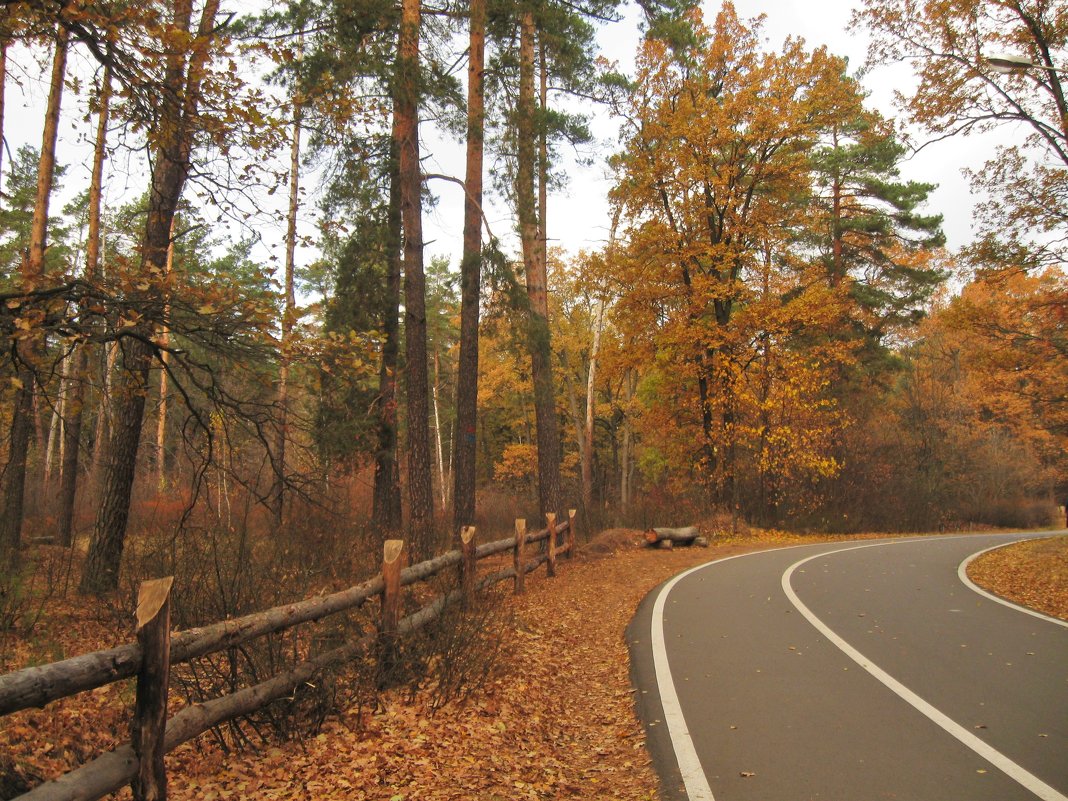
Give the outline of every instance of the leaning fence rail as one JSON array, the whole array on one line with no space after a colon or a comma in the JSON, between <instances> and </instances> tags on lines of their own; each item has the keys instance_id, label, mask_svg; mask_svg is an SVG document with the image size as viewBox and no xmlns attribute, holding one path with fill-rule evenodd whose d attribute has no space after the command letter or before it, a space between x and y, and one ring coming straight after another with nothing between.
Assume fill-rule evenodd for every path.
<instances>
[{"instance_id":1,"label":"leaning fence rail","mask_svg":"<svg viewBox=\"0 0 1068 801\"><path fill-rule=\"evenodd\" d=\"M555 514L547 514L547 528L528 534L525 520L516 520L514 536L476 545L474 526L462 529L460 548L408 567L403 540L385 542L381 573L348 589L173 634L170 630L171 577L143 582L138 592L136 642L0 675L0 717L134 677L138 678L130 741L18 797L19 801L93 801L130 783L135 800L166 798L165 754L225 721L244 716L282 698L326 668L349 661L376 644L412 633L442 613L448 606L499 582L512 579L515 594L524 592L526 574L545 564L547 576L555 576L557 556L574 554L576 511L569 509L567 521L557 523ZM263 682L208 701L188 705L167 720L170 668L206 655L230 649L251 640L357 608L376 595L381 597L379 630L325 652ZM405 618L399 618L403 588L424 581L451 568L459 569L459 587L439 596ZM478 577L477 561L511 551L513 565ZM528 552L529 545L543 541L547 543L540 553Z\"/></svg>"}]
</instances>

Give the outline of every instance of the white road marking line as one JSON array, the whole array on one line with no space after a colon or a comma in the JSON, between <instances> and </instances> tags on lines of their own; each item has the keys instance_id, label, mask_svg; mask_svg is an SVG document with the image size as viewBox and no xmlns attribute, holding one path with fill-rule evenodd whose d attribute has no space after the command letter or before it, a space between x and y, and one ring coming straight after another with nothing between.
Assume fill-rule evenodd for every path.
<instances>
[{"instance_id":1,"label":"white road marking line","mask_svg":"<svg viewBox=\"0 0 1068 801\"><path fill-rule=\"evenodd\" d=\"M807 620L831 642L860 666L889 689L963 744L985 759L1015 781L1044 801L1068 801L1068 798L980 739L881 669L826 625L801 601L790 584L790 579L797 568L809 561L839 553L866 548L900 544L905 541L854 546L817 554L794 563L782 574L781 585L789 600Z\"/></svg>"},{"instance_id":2,"label":"white road marking line","mask_svg":"<svg viewBox=\"0 0 1068 801\"><path fill-rule=\"evenodd\" d=\"M984 554L1025 540L1013 540L1012 542L1002 543L980 551L964 559L958 567L958 577L963 584L976 593L1002 605L1023 613L1068 628L1068 622L1042 613L1014 603L989 592L972 582L967 575L967 569L971 562ZM1055 537L1064 535L1052 535Z\"/></svg>"},{"instance_id":3,"label":"white road marking line","mask_svg":"<svg viewBox=\"0 0 1068 801\"><path fill-rule=\"evenodd\" d=\"M678 582L697 571L738 558L773 551L815 546L802 545L738 554L693 567L677 575L662 586L655 600L651 615L651 647L654 668L664 719L689 801L715 801L688 729L676 691L668 660L664 631L664 609L667 597Z\"/></svg>"},{"instance_id":4,"label":"white road marking line","mask_svg":"<svg viewBox=\"0 0 1068 801\"><path fill-rule=\"evenodd\" d=\"M668 662L664 635L663 612L666 599L672 588L682 579L707 565L700 565L676 576L663 586L657 596L652 610L651 645L654 667L664 718L688 798L692 801L715 801L688 730L678 698Z\"/></svg>"}]
</instances>

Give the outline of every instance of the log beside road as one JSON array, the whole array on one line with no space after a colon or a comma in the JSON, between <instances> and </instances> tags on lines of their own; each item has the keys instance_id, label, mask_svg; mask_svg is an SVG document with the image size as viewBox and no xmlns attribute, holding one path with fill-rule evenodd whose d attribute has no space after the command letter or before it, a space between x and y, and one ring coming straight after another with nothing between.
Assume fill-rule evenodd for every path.
<instances>
[{"instance_id":1,"label":"log beside road","mask_svg":"<svg viewBox=\"0 0 1068 801\"><path fill-rule=\"evenodd\" d=\"M677 545L707 547L709 543L707 539L699 534L699 529L695 526L676 528L658 527L649 529L644 532L644 537L648 545L655 547L671 548Z\"/></svg>"}]
</instances>

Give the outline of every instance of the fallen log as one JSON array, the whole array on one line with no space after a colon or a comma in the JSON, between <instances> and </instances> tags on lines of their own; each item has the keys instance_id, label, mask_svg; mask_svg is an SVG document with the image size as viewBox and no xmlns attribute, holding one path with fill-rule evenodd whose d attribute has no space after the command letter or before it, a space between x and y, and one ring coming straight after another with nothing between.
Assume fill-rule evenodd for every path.
<instances>
[{"instance_id":1,"label":"fallen log","mask_svg":"<svg viewBox=\"0 0 1068 801\"><path fill-rule=\"evenodd\" d=\"M644 532L644 538L649 546L664 548L672 548L674 545L708 547L708 539L700 535L697 526L688 526L690 527L674 528L658 527L649 529Z\"/></svg>"}]
</instances>

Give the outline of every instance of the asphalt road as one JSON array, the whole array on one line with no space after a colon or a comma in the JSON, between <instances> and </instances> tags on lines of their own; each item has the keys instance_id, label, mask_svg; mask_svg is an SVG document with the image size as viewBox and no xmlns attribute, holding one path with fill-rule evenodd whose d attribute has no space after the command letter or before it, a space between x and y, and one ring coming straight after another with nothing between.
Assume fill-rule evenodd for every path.
<instances>
[{"instance_id":1,"label":"asphalt road","mask_svg":"<svg viewBox=\"0 0 1068 801\"><path fill-rule=\"evenodd\" d=\"M713 562L683 573L651 592L627 631L639 709L667 798L697 801L873 801L880 798L910 801L1068 801L1068 627L990 598L963 582L958 572L963 560L984 549L1034 535L971 535L804 546L756 553Z\"/></svg>"}]
</instances>

